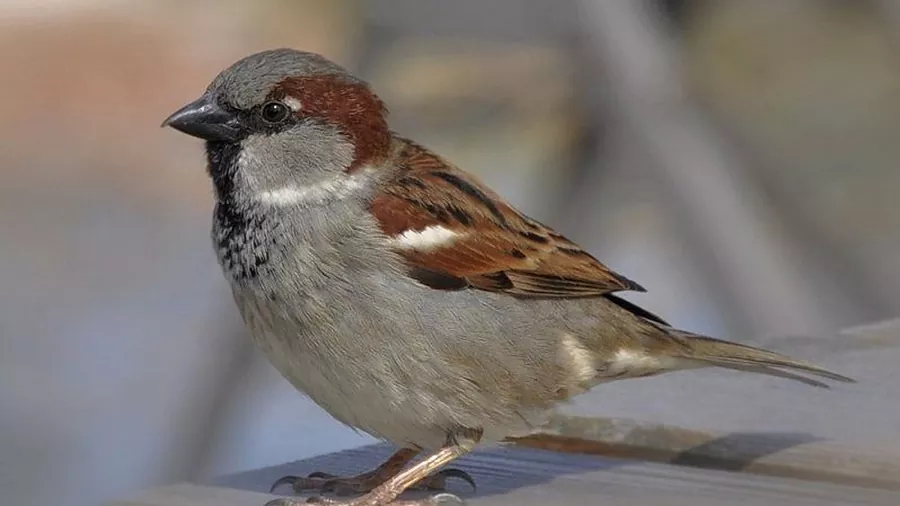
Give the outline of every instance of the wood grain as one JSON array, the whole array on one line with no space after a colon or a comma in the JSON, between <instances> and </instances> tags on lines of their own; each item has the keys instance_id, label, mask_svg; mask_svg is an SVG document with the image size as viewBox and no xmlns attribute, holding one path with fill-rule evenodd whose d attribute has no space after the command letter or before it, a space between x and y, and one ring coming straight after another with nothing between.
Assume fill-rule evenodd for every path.
<instances>
[{"instance_id":1,"label":"wood grain","mask_svg":"<svg viewBox=\"0 0 900 506\"><path fill-rule=\"evenodd\" d=\"M621 460L588 455L568 454L521 448L493 448L479 451L461 459L456 466L469 472L478 483L478 490L473 493L464 484L452 482L449 489L474 506L582 505L625 506L715 506L728 504L755 505L848 505L894 506L900 503L900 492L784 478L758 476L750 474L698 469L662 464ZM184 484L151 491L131 500L114 503L114 506L262 506L271 496L261 493L277 478L286 474L304 475L316 470L340 474L357 473L374 465L393 451L386 445L374 445L222 478L213 487Z\"/></svg>"}]
</instances>

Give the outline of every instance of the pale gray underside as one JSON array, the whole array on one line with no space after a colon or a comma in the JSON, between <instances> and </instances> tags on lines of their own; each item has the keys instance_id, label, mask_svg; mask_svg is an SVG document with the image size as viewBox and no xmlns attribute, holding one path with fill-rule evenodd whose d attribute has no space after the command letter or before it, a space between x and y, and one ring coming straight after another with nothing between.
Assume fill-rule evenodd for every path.
<instances>
[{"instance_id":1,"label":"pale gray underside","mask_svg":"<svg viewBox=\"0 0 900 506\"><path fill-rule=\"evenodd\" d=\"M556 390L563 389L565 397L583 390L584 378L573 377L572 358L562 346L566 335L574 336L592 351L607 348L642 328L631 315L603 299L559 300L518 299L507 295L473 290L440 292L419 284L404 274L400 258L391 252L365 204L374 182L351 197L319 206L265 207L267 222L278 226L246 233L266 237L269 260L253 279L236 279L225 269L233 287L236 300L257 344L286 378L340 421L397 444L436 448L444 443L448 435L463 429L483 429L486 441L530 431L560 398ZM602 362L593 365L600 372Z\"/></svg>"}]
</instances>

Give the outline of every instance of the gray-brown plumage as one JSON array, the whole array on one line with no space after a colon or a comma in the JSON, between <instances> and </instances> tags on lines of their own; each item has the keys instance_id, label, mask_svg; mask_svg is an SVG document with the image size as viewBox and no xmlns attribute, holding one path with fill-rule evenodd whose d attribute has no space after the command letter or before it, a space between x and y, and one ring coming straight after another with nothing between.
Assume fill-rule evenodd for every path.
<instances>
[{"instance_id":1,"label":"gray-brown plumage","mask_svg":"<svg viewBox=\"0 0 900 506\"><path fill-rule=\"evenodd\" d=\"M614 295L618 291L644 289L608 268L576 244L518 211L471 175L389 129L384 105L365 83L319 55L283 49L252 55L221 73L200 99L173 114L165 124L205 140L216 197L213 237L218 257L243 317L255 341L285 378L342 422L398 445L402 450L376 472L346 480L325 476L289 479L297 489L330 489L343 484L357 491L372 490L351 504L382 505L477 444L529 433L540 426L556 405L603 382L708 366L777 375L824 387L817 378L850 381L845 377L776 353L676 330L652 314ZM414 454L424 450L431 456L404 471L399 470ZM278 504L299 504L283 498Z\"/></svg>"}]
</instances>

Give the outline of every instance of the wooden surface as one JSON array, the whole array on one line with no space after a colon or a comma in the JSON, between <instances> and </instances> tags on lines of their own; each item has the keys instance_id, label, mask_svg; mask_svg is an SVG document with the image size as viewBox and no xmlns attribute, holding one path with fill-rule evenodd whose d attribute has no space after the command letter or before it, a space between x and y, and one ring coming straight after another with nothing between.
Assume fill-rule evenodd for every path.
<instances>
[{"instance_id":1,"label":"wooden surface","mask_svg":"<svg viewBox=\"0 0 900 506\"><path fill-rule=\"evenodd\" d=\"M751 342L805 358L856 378L860 383L823 390L782 380L724 371L695 371L599 386L555 417L544 433L501 447L484 448L460 460L457 466L469 472L480 486L474 494L461 482L452 483L450 489L474 505L536 504L668 505L900 505L900 319L829 336ZM305 474L318 470L336 474L357 473L374 466L392 451L387 445L375 445L221 478L206 484L181 484L145 492L115 505L146 506L261 505L273 496L265 494L270 484L285 474Z\"/></svg>"},{"instance_id":2,"label":"wooden surface","mask_svg":"<svg viewBox=\"0 0 900 506\"><path fill-rule=\"evenodd\" d=\"M586 455L563 454L543 450L495 448L480 451L461 459L456 467L467 470L480 486L474 494L464 483L453 482L449 489L473 505L567 505L640 506L768 505L866 505L895 506L900 504L900 492L785 478L763 477L748 474L698 469L662 464L629 461ZM274 480L285 474L306 474L316 470L338 473L356 473L371 467L391 453L388 446L376 445L223 478L214 486L179 485L148 492L128 501L118 502L117 506L260 506L273 496L263 493Z\"/></svg>"},{"instance_id":3,"label":"wooden surface","mask_svg":"<svg viewBox=\"0 0 900 506\"><path fill-rule=\"evenodd\" d=\"M665 463L698 468L724 470L768 476L787 477L900 491L900 460L890 454L864 453L855 448L801 434L729 433L714 433L619 419L581 418L560 416L553 423L554 431L517 440L519 446L565 452Z\"/></svg>"}]
</instances>

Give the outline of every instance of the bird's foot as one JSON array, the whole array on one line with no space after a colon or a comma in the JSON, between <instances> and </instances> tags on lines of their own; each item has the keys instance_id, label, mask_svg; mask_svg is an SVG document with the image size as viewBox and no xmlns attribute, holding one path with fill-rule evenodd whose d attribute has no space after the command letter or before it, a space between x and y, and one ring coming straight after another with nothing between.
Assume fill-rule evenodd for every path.
<instances>
[{"instance_id":1,"label":"bird's foot","mask_svg":"<svg viewBox=\"0 0 900 506\"><path fill-rule=\"evenodd\" d=\"M435 472L449 462L471 450L472 444L464 445L452 441L438 451L405 470L399 470L415 456L416 449L402 449L375 470L349 479L338 478L322 473L315 473L306 478L288 477L278 480L273 487L291 483L295 490L328 489L338 491L339 484L352 491L369 490L364 496L350 499L332 499L320 497L312 497L305 500L298 498L283 498L270 501L264 506L299 506L307 504L318 504L328 506L448 506L465 504L461 499L452 494L442 493L424 499L412 500L399 500L399 496L408 489L444 489L447 477L462 478L475 488L474 481L469 474L457 469L447 469Z\"/></svg>"},{"instance_id":2,"label":"bird's foot","mask_svg":"<svg viewBox=\"0 0 900 506\"><path fill-rule=\"evenodd\" d=\"M392 477L393 474L384 473L379 469L351 477L341 477L321 472L313 472L306 477L294 476L285 476L276 481L271 487L271 491L285 485L290 485L294 492L316 491L322 493L330 492L340 496L368 493ZM476 486L473 478L467 473L459 469L449 468L437 472L425 478L412 486L410 490L442 491L446 489L446 479L451 478L460 479L468 483L474 490Z\"/></svg>"},{"instance_id":3,"label":"bird's foot","mask_svg":"<svg viewBox=\"0 0 900 506\"><path fill-rule=\"evenodd\" d=\"M295 498L280 498L268 502L263 506L307 506L311 505L332 506L464 506L465 502L457 496L449 493L440 493L430 497L414 500L391 500L391 494L381 494L374 492L357 498L340 500L320 497L311 497L307 499Z\"/></svg>"},{"instance_id":4,"label":"bird's foot","mask_svg":"<svg viewBox=\"0 0 900 506\"><path fill-rule=\"evenodd\" d=\"M414 500L395 500L391 501L389 497L382 497L371 494L351 499L334 499L318 497L312 497L307 499L295 498L280 498L268 502L263 506L307 506L311 505L332 506L464 506L465 502L455 495L447 493L440 493L430 497Z\"/></svg>"}]
</instances>

